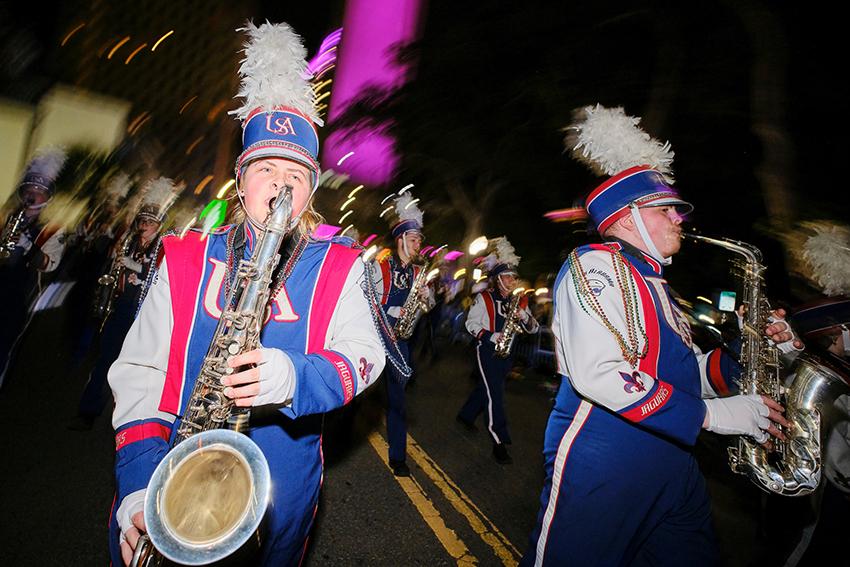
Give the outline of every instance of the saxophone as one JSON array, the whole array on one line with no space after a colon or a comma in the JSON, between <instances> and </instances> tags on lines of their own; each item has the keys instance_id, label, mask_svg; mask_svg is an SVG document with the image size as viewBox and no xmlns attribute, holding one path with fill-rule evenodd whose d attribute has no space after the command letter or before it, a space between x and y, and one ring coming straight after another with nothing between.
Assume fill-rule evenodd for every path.
<instances>
[{"instance_id":1,"label":"saxophone","mask_svg":"<svg viewBox=\"0 0 850 567\"><path fill-rule=\"evenodd\" d=\"M513 293L508 308L508 312L502 332L500 336L495 344L494 353L498 358L507 358L510 354L512 345L517 333L521 331L521 327L519 317L520 309L520 300L523 294L521 293Z\"/></svg>"},{"instance_id":2,"label":"saxophone","mask_svg":"<svg viewBox=\"0 0 850 567\"><path fill-rule=\"evenodd\" d=\"M25 211L25 207L21 207L18 212L11 216L6 224L0 237L0 260L8 259L13 253L16 247L22 231L26 222Z\"/></svg>"},{"instance_id":3,"label":"saxophone","mask_svg":"<svg viewBox=\"0 0 850 567\"><path fill-rule=\"evenodd\" d=\"M766 269L759 249L749 244L729 239L717 239L691 234L684 234L693 240L720 247L743 256L743 303L747 305L742 332L742 344L739 360L742 370L739 381L740 394L755 394L769 396L786 407L785 416L792 426L785 429L786 441L772 438L772 448L764 447L745 435L737 438L737 445L729 448L729 464L733 472L745 475L764 491L786 496L804 496L814 491L819 484L822 472L822 451L825 429L821 421L822 411L830 407L838 395L850 392L846 379L822 363L815 355L804 353L797 358L795 378L786 389L781 385L779 351L771 340L763 334L770 321L771 308L765 293L764 276Z\"/></svg>"},{"instance_id":4,"label":"saxophone","mask_svg":"<svg viewBox=\"0 0 850 567\"><path fill-rule=\"evenodd\" d=\"M237 408L223 393L222 376L232 373L226 362L229 357L257 348L271 290L272 276L280 260L279 249L291 227L292 188L286 185L284 190L276 200L266 221L265 230L251 258L240 262L235 283L228 297L170 450L154 471L147 489L144 510L149 540L137 544L132 565L159 565L163 557L180 564L202 565L216 562L240 550L249 539L259 540L258 529L267 508L271 484L268 462L258 446L245 434L250 412L249 408Z\"/></svg>"},{"instance_id":5,"label":"saxophone","mask_svg":"<svg viewBox=\"0 0 850 567\"><path fill-rule=\"evenodd\" d=\"M430 280L434 276L433 271L429 272L430 264L431 263L427 262L420 266L420 270L418 274L411 285L410 291L402 307L402 313L394 327L394 333L396 337L402 340L406 340L411 337L415 329L420 313L428 310L429 306L420 296L420 291Z\"/></svg>"},{"instance_id":6,"label":"saxophone","mask_svg":"<svg viewBox=\"0 0 850 567\"><path fill-rule=\"evenodd\" d=\"M125 268L121 261L122 258L128 255L134 234L131 229L124 239L118 255L114 258L109 272L100 276L97 281L98 285L92 310L93 316L105 323L109 316L112 312L114 300L116 299L118 287Z\"/></svg>"}]
</instances>

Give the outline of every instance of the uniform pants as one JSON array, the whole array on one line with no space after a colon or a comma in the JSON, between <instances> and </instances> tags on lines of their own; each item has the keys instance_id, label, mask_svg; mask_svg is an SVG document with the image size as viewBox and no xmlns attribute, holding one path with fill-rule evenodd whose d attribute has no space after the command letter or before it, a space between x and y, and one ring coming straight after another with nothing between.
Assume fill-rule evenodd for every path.
<instances>
[{"instance_id":1,"label":"uniform pants","mask_svg":"<svg viewBox=\"0 0 850 567\"><path fill-rule=\"evenodd\" d=\"M477 370L478 380L474 389L459 412L459 416L468 423L474 422L478 415L486 410L487 427L492 438L495 443L509 444L511 443L504 406L504 388L505 378L512 365L510 357L503 359L497 358L494 353L493 347L486 343L480 343L476 348L474 365Z\"/></svg>"},{"instance_id":2,"label":"uniform pants","mask_svg":"<svg viewBox=\"0 0 850 567\"><path fill-rule=\"evenodd\" d=\"M390 364L386 365L385 385L387 396L387 434L389 447L388 456L391 461L406 461L406 440L407 434L405 388L408 381ZM410 349L408 341L398 341L399 348L406 361L410 361Z\"/></svg>"},{"instance_id":3,"label":"uniform pants","mask_svg":"<svg viewBox=\"0 0 850 567\"><path fill-rule=\"evenodd\" d=\"M100 343L100 350L97 361L90 374L79 403L78 414L82 416L93 418L101 414L108 399L107 388L107 377L109 369L114 361L118 358L125 338L134 320L136 308L136 301L122 301L120 297L115 304L115 309L105 324Z\"/></svg>"},{"instance_id":4,"label":"uniform pants","mask_svg":"<svg viewBox=\"0 0 850 567\"><path fill-rule=\"evenodd\" d=\"M521 565L560 565L603 566L636 565L705 567L717 565L719 560L712 524L710 505L704 479L688 449L637 427L623 418L579 397L565 377L562 383L546 429L544 451L546 477L537 523Z\"/></svg>"}]
</instances>

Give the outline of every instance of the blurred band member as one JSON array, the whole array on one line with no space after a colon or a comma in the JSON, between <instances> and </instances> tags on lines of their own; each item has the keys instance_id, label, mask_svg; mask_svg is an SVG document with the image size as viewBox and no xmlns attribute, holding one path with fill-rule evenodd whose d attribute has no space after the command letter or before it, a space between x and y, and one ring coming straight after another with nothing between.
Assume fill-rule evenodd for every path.
<instances>
[{"instance_id":1,"label":"blurred band member","mask_svg":"<svg viewBox=\"0 0 850 567\"><path fill-rule=\"evenodd\" d=\"M64 248L64 234L46 228L40 218L41 212L54 195L56 178L65 164L66 154L62 149L50 148L36 155L30 162L16 192L17 206L6 219L0 240L0 295L6 304L4 310L3 323L0 327L0 385L1 387L13 361L15 347L24 333L28 319L30 305L38 295L41 273L55 270L61 259Z\"/></svg>"},{"instance_id":2,"label":"blurred band member","mask_svg":"<svg viewBox=\"0 0 850 567\"><path fill-rule=\"evenodd\" d=\"M113 251L112 270L108 276L117 278L115 282L104 283L108 288L103 293L111 293L111 309L103 325L97 362L91 372L79 402L77 416L68 427L77 430L91 429L95 420L102 412L108 399L107 384L107 375L109 368L119 355L124 339L132 324L142 298L143 287L156 263L155 256L159 249L159 234L167 209L159 194L167 194L173 191L174 184L169 178L159 178L151 181L146 190L152 199L144 203L130 228L127 242L120 240Z\"/></svg>"},{"instance_id":3,"label":"blurred band member","mask_svg":"<svg viewBox=\"0 0 850 567\"><path fill-rule=\"evenodd\" d=\"M390 324L394 326L404 314L404 306L411 293L411 287L423 268L420 264L416 264L423 241L423 215L407 191L395 201L395 213L397 217L391 229L391 235L396 245L393 253L380 261L378 267L374 272L377 292L381 294L381 304ZM401 374L394 365L387 365L384 382L387 398L387 433L389 445L388 456L390 466L396 476L409 476L410 472L406 462L406 445L407 431L405 389L409 379ZM430 310L435 304L430 286L424 285L417 290L421 300L427 307L424 311ZM398 345L408 365L412 367L412 346L409 339L398 339Z\"/></svg>"},{"instance_id":4,"label":"blurred band member","mask_svg":"<svg viewBox=\"0 0 850 567\"><path fill-rule=\"evenodd\" d=\"M510 307L517 284L519 258L506 238L494 239L495 251L491 256L493 265L489 272L493 287L476 295L466 320L466 329L477 339L475 365L478 376L477 385L457 415L457 421L473 432L476 428L474 422L479 414L487 410L487 428L493 443L493 456L499 464L510 464L512 460L505 446L511 443L504 406L504 393L505 379L512 366L512 356L502 357L496 354L496 345L502 341L506 322L510 315ZM522 294L519 300L517 315L522 333L537 333L539 325L529 311L527 295Z\"/></svg>"}]
</instances>

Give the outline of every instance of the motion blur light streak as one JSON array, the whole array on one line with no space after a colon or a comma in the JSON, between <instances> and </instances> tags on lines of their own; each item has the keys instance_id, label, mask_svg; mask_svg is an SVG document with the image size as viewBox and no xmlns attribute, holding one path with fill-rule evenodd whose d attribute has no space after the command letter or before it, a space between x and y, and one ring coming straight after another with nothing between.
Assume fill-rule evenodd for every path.
<instances>
[{"instance_id":1,"label":"motion blur light streak","mask_svg":"<svg viewBox=\"0 0 850 567\"><path fill-rule=\"evenodd\" d=\"M340 207L340 211L344 211L347 206L351 203L356 200L356 197L351 197L345 201Z\"/></svg>"},{"instance_id":2,"label":"motion blur light streak","mask_svg":"<svg viewBox=\"0 0 850 567\"><path fill-rule=\"evenodd\" d=\"M346 218L354 212L353 208L352 210L350 210L342 216L339 220L339 224L342 224Z\"/></svg>"},{"instance_id":3,"label":"motion blur light streak","mask_svg":"<svg viewBox=\"0 0 850 567\"><path fill-rule=\"evenodd\" d=\"M111 59L111 58L118 49L125 44L130 41L131 37L129 35L125 37L114 46L110 51L107 57L107 59Z\"/></svg>"},{"instance_id":4,"label":"motion blur light streak","mask_svg":"<svg viewBox=\"0 0 850 567\"><path fill-rule=\"evenodd\" d=\"M364 185L361 184L354 188L348 195L349 198L351 198L360 190L364 188Z\"/></svg>"},{"instance_id":5,"label":"motion blur light streak","mask_svg":"<svg viewBox=\"0 0 850 567\"><path fill-rule=\"evenodd\" d=\"M346 160L354 154L354 151L349 151L348 153L343 156L338 160L336 165L339 166Z\"/></svg>"},{"instance_id":6,"label":"motion blur light streak","mask_svg":"<svg viewBox=\"0 0 850 567\"><path fill-rule=\"evenodd\" d=\"M213 175L208 175L198 184L193 192L194 195L199 195L204 189L213 179Z\"/></svg>"},{"instance_id":7,"label":"motion blur light streak","mask_svg":"<svg viewBox=\"0 0 850 567\"><path fill-rule=\"evenodd\" d=\"M143 43L138 47L129 55L125 61L125 65L129 63L139 52L147 46L147 43Z\"/></svg>"},{"instance_id":8,"label":"motion blur light streak","mask_svg":"<svg viewBox=\"0 0 850 567\"><path fill-rule=\"evenodd\" d=\"M63 39L60 45L64 47L69 40L70 40L72 36L86 25L86 22L83 22L71 30Z\"/></svg>"},{"instance_id":9,"label":"motion blur light streak","mask_svg":"<svg viewBox=\"0 0 850 567\"><path fill-rule=\"evenodd\" d=\"M199 95L195 95L191 97L181 106L181 107L178 113L178 114L182 115L186 108L196 100L197 100L198 96Z\"/></svg>"},{"instance_id":10,"label":"motion blur light streak","mask_svg":"<svg viewBox=\"0 0 850 567\"><path fill-rule=\"evenodd\" d=\"M151 50L153 53L159 45L167 38L174 33L174 30L171 30L165 34L156 41Z\"/></svg>"}]
</instances>

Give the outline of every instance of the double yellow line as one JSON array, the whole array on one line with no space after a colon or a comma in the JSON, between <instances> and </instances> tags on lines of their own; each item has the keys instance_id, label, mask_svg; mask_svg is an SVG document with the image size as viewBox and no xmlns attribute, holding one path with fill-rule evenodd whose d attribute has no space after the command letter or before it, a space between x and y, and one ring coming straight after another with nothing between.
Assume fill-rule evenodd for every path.
<instances>
[{"instance_id":1,"label":"double yellow line","mask_svg":"<svg viewBox=\"0 0 850 567\"><path fill-rule=\"evenodd\" d=\"M458 513L464 516L472 529L493 551L504 566L513 567L517 565L518 551L493 523L437 464L410 435L407 436L408 453L411 458L440 490L446 499ZM470 553L464 542L447 526L419 483L412 477L394 477L448 553L456 560L458 565L474 565L478 563L478 559ZM388 468L387 443L379 433L373 431L369 437L370 444Z\"/></svg>"}]
</instances>

